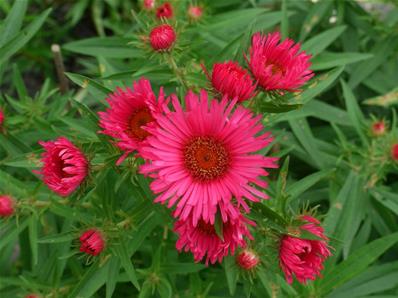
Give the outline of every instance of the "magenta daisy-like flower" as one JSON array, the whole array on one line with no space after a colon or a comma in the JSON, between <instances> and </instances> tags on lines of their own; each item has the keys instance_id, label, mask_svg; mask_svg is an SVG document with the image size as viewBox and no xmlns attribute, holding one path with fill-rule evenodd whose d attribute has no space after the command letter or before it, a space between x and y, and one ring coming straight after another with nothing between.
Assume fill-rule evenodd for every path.
<instances>
[{"instance_id":1,"label":"magenta daisy-like flower","mask_svg":"<svg viewBox=\"0 0 398 298\"><path fill-rule=\"evenodd\" d=\"M223 258L229 254L229 252L233 255L237 247L246 247L246 238L253 240L253 238L248 228L248 224L253 226L256 224L240 214L235 220L228 220L222 223L222 227L220 232L223 235L217 235L215 226L200 219L196 226L193 225L193 220L189 218L185 220L179 220L175 223L174 230L179 236L176 245L177 250L181 252L183 250L186 252L190 251L193 254L195 262L199 262L204 258L206 258L206 266L209 262L213 264L217 261L221 263ZM240 213L237 209L236 212Z\"/></svg>"},{"instance_id":2,"label":"magenta daisy-like flower","mask_svg":"<svg viewBox=\"0 0 398 298\"><path fill-rule=\"evenodd\" d=\"M155 202L168 202L169 207L176 205L174 215L185 221L190 215L195 227L201 218L204 222L214 224L215 215L218 209L225 223L229 217L236 218L240 215L233 205L234 201L248 213L250 209L243 198L256 202L261 198L267 198L266 194L255 187L267 188L267 183L260 177L269 175L265 168L276 168L276 158L268 157L256 152L267 147L273 140L269 132L263 132L262 117L253 115L250 110L236 104L236 100L230 102L225 96L221 102L215 99L209 100L206 92L202 90L199 96L191 92L186 95L185 110L174 96L172 100L174 111L170 111L167 115L160 115L157 119L157 125L149 129L151 134L140 152L148 162L140 167L141 173L150 175L154 180L150 186L152 190L157 196Z\"/></svg>"},{"instance_id":3,"label":"magenta daisy-like flower","mask_svg":"<svg viewBox=\"0 0 398 298\"><path fill-rule=\"evenodd\" d=\"M88 163L86 158L80 149L79 149L66 138L61 137L53 141L43 142L39 142L45 150L42 155L42 159L43 166L41 171L36 172L41 175L45 184L54 192L61 196L67 196L76 190L86 177L88 172Z\"/></svg>"},{"instance_id":4,"label":"magenta daisy-like flower","mask_svg":"<svg viewBox=\"0 0 398 298\"><path fill-rule=\"evenodd\" d=\"M248 62L250 69L253 75L258 82L259 86L268 91L274 90L279 92L288 91L295 91L308 81L314 74L309 68L311 65L310 61L311 55L306 54L304 51L300 52L300 43L295 44L293 40L289 39L280 42L281 37L279 31L265 35L256 32L252 38L252 43L250 49L250 59Z\"/></svg>"},{"instance_id":5,"label":"magenta daisy-like flower","mask_svg":"<svg viewBox=\"0 0 398 298\"><path fill-rule=\"evenodd\" d=\"M117 146L125 152L116 163L119 164L131 153L138 150L149 134L143 127L154 123L155 118L157 114L162 112L167 105L162 88L157 101L149 81L143 78L133 84L133 89L129 88L123 89L119 88L109 96L107 100L110 106L105 112L99 112L100 121L99 124L102 129L101 133L113 137L117 142Z\"/></svg>"},{"instance_id":6,"label":"magenta daisy-like flower","mask_svg":"<svg viewBox=\"0 0 398 298\"><path fill-rule=\"evenodd\" d=\"M300 217L304 224L300 226L300 230L304 230L320 238L319 240L312 240L300 238L300 236L296 237L285 235L281 238L279 253L279 259L280 266L285 275L286 280L291 284L293 280L294 275L298 281L305 284L309 280L314 280L319 276L322 269L324 261L331 255L331 253L328 247L328 238L324 235L324 231L318 220L308 215L305 215Z\"/></svg>"}]
</instances>

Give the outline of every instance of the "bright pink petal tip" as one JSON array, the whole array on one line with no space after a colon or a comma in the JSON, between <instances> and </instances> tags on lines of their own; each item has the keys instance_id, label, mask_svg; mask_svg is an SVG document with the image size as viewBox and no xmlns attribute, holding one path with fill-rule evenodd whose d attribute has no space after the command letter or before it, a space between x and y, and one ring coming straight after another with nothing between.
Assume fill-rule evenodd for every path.
<instances>
[{"instance_id":1,"label":"bright pink petal tip","mask_svg":"<svg viewBox=\"0 0 398 298\"><path fill-rule=\"evenodd\" d=\"M185 220L179 220L175 223L174 230L179 236L176 245L177 250L187 252L189 251L193 254L195 262L199 262L203 259L205 259L206 265L217 262L221 263L223 258L229 254L233 255L238 247L242 248L246 246L246 238L252 240L253 238L248 228L248 225L256 225L241 215L234 220L228 220L222 224L222 239L217 234L214 224L200 220L198 224L195 226L191 217L190 217Z\"/></svg>"},{"instance_id":2,"label":"bright pink petal tip","mask_svg":"<svg viewBox=\"0 0 398 298\"><path fill-rule=\"evenodd\" d=\"M279 260L280 266L285 275L286 280L290 283L292 283L294 275L300 283L305 284L309 280L315 280L319 275L320 277L324 262L331 254L328 244L328 238L324 235L324 231L318 220L308 215L300 217L304 224L299 228L302 230L306 230L321 239L319 240L310 240L286 235L281 238L279 253Z\"/></svg>"},{"instance_id":3,"label":"bright pink petal tip","mask_svg":"<svg viewBox=\"0 0 398 298\"><path fill-rule=\"evenodd\" d=\"M264 35L260 33L255 33L252 38L251 46L249 51L250 57L248 63L251 71L258 83L264 90L269 91L275 90L282 93L285 91L296 91L310 79L315 74L309 69L311 65L310 61L311 55L306 54L304 51L300 52L300 44L288 39L280 42L281 37L279 32L275 32Z\"/></svg>"}]
</instances>

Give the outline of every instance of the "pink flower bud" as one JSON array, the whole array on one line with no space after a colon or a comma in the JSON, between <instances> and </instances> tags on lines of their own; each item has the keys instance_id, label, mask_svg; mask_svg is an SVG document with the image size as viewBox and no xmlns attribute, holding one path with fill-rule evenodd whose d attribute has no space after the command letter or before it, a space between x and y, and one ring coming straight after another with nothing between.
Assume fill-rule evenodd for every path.
<instances>
[{"instance_id":1,"label":"pink flower bud","mask_svg":"<svg viewBox=\"0 0 398 298\"><path fill-rule=\"evenodd\" d=\"M306 231L314 235L320 239L318 240L311 240L302 238L298 235L294 237L289 235L284 235L281 239L279 253L279 260L280 266L285 275L286 280L290 283L292 283L294 275L298 281L305 284L307 280L314 280L319 276L322 269L324 261L331 255L328 245L328 238L324 235L324 231L318 220L308 215L304 215L299 218L304 222L298 229L298 234L302 231Z\"/></svg>"},{"instance_id":2,"label":"pink flower bud","mask_svg":"<svg viewBox=\"0 0 398 298\"><path fill-rule=\"evenodd\" d=\"M372 134L375 136L381 136L385 134L386 130L386 126L384 121L382 120L380 121L376 121L378 122L373 123L372 128Z\"/></svg>"},{"instance_id":3,"label":"pink flower bud","mask_svg":"<svg viewBox=\"0 0 398 298\"><path fill-rule=\"evenodd\" d=\"M3 124L4 120L5 116L4 118L4 113L0 107L0 130Z\"/></svg>"},{"instance_id":4,"label":"pink flower bud","mask_svg":"<svg viewBox=\"0 0 398 298\"><path fill-rule=\"evenodd\" d=\"M44 147L45 151L42 155L43 168L37 173L42 175L43 181L48 187L50 189L61 196L67 196L74 192L84 180L88 173L88 163L86 158L82 151L78 148L66 138L60 137L54 141L42 142L42 141L38 143Z\"/></svg>"},{"instance_id":5,"label":"pink flower bud","mask_svg":"<svg viewBox=\"0 0 398 298\"><path fill-rule=\"evenodd\" d=\"M5 195L1 195L0 198L0 217L6 217L11 216L14 212L15 211L14 206L14 200L9 196Z\"/></svg>"},{"instance_id":6,"label":"pink flower bud","mask_svg":"<svg viewBox=\"0 0 398 298\"><path fill-rule=\"evenodd\" d=\"M391 155L392 159L396 162L398 162L398 143L397 143L393 145L391 149Z\"/></svg>"},{"instance_id":7,"label":"pink flower bud","mask_svg":"<svg viewBox=\"0 0 398 298\"><path fill-rule=\"evenodd\" d=\"M146 10L150 10L154 9L155 5L155 0L144 0L143 3L143 8Z\"/></svg>"},{"instance_id":8,"label":"pink flower bud","mask_svg":"<svg viewBox=\"0 0 398 298\"><path fill-rule=\"evenodd\" d=\"M165 2L165 3L158 7L156 11L156 16L158 19L162 19L163 18L168 19L172 18L174 14L172 5L169 2Z\"/></svg>"},{"instance_id":9,"label":"pink flower bud","mask_svg":"<svg viewBox=\"0 0 398 298\"><path fill-rule=\"evenodd\" d=\"M82 252L95 256L99 254L103 251L105 244L104 240L101 234L98 230L94 229L89 229L82 234L79 239L81 243L80 250Z\"/></svg>"},{"instance_id":10,"label":"pink flower bud","mask_svg":"<svg viewBox=\"0 0 398 298\"><path fill-rule=\"evenodd\" d=\"M250 99L256 95L256 85L253 81L248 72L235 61L230 61L222 63L215 63L213 66L213 70L211 76L207 74L208 78L211 82L214 89L222 95L227 97L232 101L235 97L240 102Z\"/></svg>"},{"instance_id":11,"label":"pink flower bud","mask_svg":"<svg viewBox=\"0 0 398 298\"><path fill-rule=\"evenodd\" d=\"M203 9L199 6L190 5L188 9L188 15L191 19L196 20L200 19L203 14Z\"/></svg>"},{"instance_id":12,"label":"pink flower bud","mask_svg":"<svg viewBox=\"0 0 398 298\"><path fill-rule=\"evenodd\" d=\"M156 27L151 30L150 35L150 43L152 47L155 51L165 51L170 50L174 43L176 39L176 34L173 27L167 24L163 24Z\"/></svg>"},{"instance_id":13,"label":"pink flower bud","mask_svg":"<svg viewBox=\"0 0 398 298\"><path fill-rule=\"evenodd\" d=\"M245 270L250 270L254 268L259 264L260 260L258 256L255 252L251 250L246 249L242 251L241 251L236 258L236 262L240 268L244 269Z\"/></svg>"}]
</instances>

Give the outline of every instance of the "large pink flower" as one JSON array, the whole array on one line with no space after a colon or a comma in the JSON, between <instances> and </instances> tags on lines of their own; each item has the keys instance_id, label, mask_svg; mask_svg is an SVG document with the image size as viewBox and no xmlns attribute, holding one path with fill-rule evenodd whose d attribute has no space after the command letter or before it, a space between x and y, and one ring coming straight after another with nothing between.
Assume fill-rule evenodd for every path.
<instances>
[{"instance_id":1,"label":"large pink flower","mask_svg":"<svg viewBox=\"0 0 398 298\"><path fill-rule=\"evenodd\" d=\"M255 96L257 92L255 92L257 85L254 83L247 70L240 66L237 62L233 61L229 61L222 63L215 63L213 66L213 70L211 76L209 75L205 69L204 69L208 78L211 82L214 89L222 95L224 95L232 99L237 98L239 102L247 100Z\"/></svg>"},{"instance_id":2,"label":"large pink flower","mask_svg":"<svg viewBox=\"0 0 398 298\"><path fill-rule=\"evenodd\" d=\"M79 187L87 175L88 171L88 163L86 158L80 149L79 149L67 139L63 137L61 137L54 141L40 142L38 143L43 146L45 150L42 155L43 168L37 173L42 175L44 183L54 192L61 196L68 196Z\"/></svg>"},{"instance_id":3,"label":"large pink flower","mask_svg":"<svg viewBox=\"0 0 398 298\"><path fill-rule=\"evenodd\" d=\"M304 223L299 229L307 231L320 238L320 240L309 240L300 238L300 236L294 237L286 235L282 237L280 245L279 258L280 265L288 282L292 284L293 276L301 283L306 283L307 280L315 280L323 268L323 263L331 254L331 253L328 247L328 238L324 235L324 231L318 220L310 216L306 215L301 217L301 219Z\"/></svg>"},{"instance_id":4,"label":"large pink flower","mask_svg":"<svg viewBox=\"0 0 398 298\"><path fill-rule=\"evenodd\" d=\"M169 207L176 205L175 216L185 221L191 214L195 227L200 219L213 224L217 208L221 213L222 219L225 223L229 217L236 218L240 215L233 206L232 198L249 213L249 208L243 197L255 202L262 198L267 198L266 194L255 187L267 188L267 183L259 177L269 175L265 168L276 168L276 158L266 157L256 152L267 147L273 140L269 132L264 132L261 122L261 115L254 117L249 110L241 106L236 106L236 100L231 102L225 96L221 102L214 99L209 100L206 92L201 90L200 97L190 91L186 96L185 109L182 108L177 98L173 97L174 110L157 118L157 126L149 129L152 135L147 138L147 142L141 151L142 156L147 159L147 163L141 167L141 172L150 175L154 180L150 186L153 192L158 195L155 202L168 202Z\"/></svg>"},{"instance_id":5,"label":"large pink flower","mask_svg":"<svg viewBox=\"0 0 398 298\"><path fill-rule=\"evenodd\" d=\"M256 32L252 38L252 42L250 50L250 61L248 62L251 72L262 88L268 91L275 90L280 92L287 91L295 91L299 88L313 76L313 72L309 68L311 64L310 61L311 56L306 54L304 51L300 52L300 43L295 44L293 40L287 39L280 43L280 32L275 32L265 35Z\"/></svg>"},{"instance_id":6,"label":"large pink flower","mask_svg":"<svg viewBox=\"0 0 398 298\"><path fill-rule=\"evenodd\" d=\"M166 102L164 96L163 89L160 90L158 102L149 81L143 78L133 84L133 89L129 88L123 89L119 88L109 96L107 100L110 106L105 112L99 112L100 120L99 126L103 128L102 133L110 136L116 139L118 147L125 152L117 162L119 164L131 153L138 150L149 134L146 130L143 129L144 126L153 124L157 114L163 112L162 108L166 106Z\"/></svg>"},{"instance_id":7,"label":"large pink flower","mask_svg":"<svg viewBox=\"0 0 398 298\"><path fill-rule=\"evenodd\" d=\"M195 262L199 262L206 256L206 266L209 262L213 264L217 261L221 263L223 258L229 254L229 252L233 255L237 247L246 247L245 237L253 241L253 238L248 229L248 225L255 225L255 223L247 219L239 213L239 217L234 220L228 220L222 224L222 240L219 235L218 236L214 225L207 223L201 219L195 227L192 218L189 218L185 220L179 220L175 223L174 230L179 236L176 245L177 250L182 251L191 251L194 256Z\"/></svg>"}]
</instances>

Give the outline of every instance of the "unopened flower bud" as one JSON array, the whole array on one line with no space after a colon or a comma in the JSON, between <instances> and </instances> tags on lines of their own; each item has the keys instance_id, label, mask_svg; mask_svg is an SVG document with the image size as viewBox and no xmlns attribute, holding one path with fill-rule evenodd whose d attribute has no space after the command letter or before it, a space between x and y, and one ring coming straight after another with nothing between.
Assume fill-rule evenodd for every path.
<instances>
[{"instance_id":1,"label":"unopened flower bud","mask_svg":"<svg viewBox=\"0 0 398 298\"><path fill-rule=\"evenodd\" d=\"M246 249L242 251L241 251L236 258L236 262L240 268L244 269L245 270L250 270L254 268L258 265L260 261L259 257L255 252L251 250Z\"/></svg>"},{"instance_id":2,"label":"unopened flower bud","mask_svg":"<svg viewBox=\"0 0 398 298\"><path fill-rule=\"evenodd\" d=\"M173 27L167 24L163 24L156 27L151 30L150 35L150 43L152 48L156 51L165 51L170 50L174 43L176 39L176 35L175 31Z\"/></svg>"},{"instance_id":3,"label":"unopened flower bud","mask_svg":"<svg viewBox=\"0 0 398 298\"><path fill-rule=\"evenodd\" d=\"M10 196L4 195L0 195L0 217L6 217L11 216L14 212L15 211L14 206L14 201Z\"/></svg>"},{"instance_id":4,"label":"unopened flower bud","mask_svg":"<svg viewBox=\"0 0 398 298\"><path fill-rule=\"evenodd\" d=\"M105 242L101 234L98 230L94 229L89 229L82 234L79 239L81 243L80 250L82 252L95 256L99 254L103 251L105 244Z\"/></svg>"}]
</instances>

